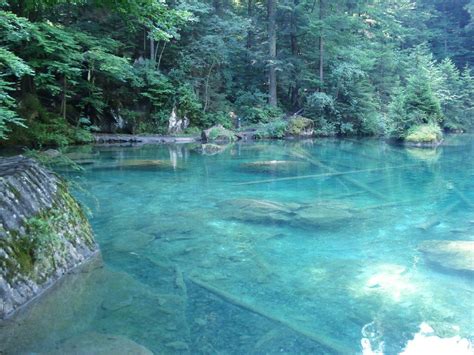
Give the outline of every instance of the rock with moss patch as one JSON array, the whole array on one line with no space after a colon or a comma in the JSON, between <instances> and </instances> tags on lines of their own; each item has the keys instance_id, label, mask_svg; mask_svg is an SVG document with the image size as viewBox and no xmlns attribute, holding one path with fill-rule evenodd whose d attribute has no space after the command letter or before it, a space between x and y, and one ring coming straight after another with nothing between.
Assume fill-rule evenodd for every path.
<instances>
[{"instance_id":1,"label":"rock with moss patch","mask_svg":"<svg viewBox=\"0 0 474 355\"><path fill-rule=\"evenodd\" d=\"M287 126L286 131L287 136L301 137L311 137L314 133L314 122L310 119L300 116L295 116L290 119Z\"/></svg>"},{"instance_id":2,"label":"rock with moss patch","mask_svg":"<svg viewBox=\"0 0 474 355\"><path fill-rule=\"evenodd\" d=\"M405 137L405 144L411 146L421 146L419 147L428 146L436 146L440 144L443 137L441 129L438 125L432 124L425 124L412 127L407 133Z\"/></svg>"},{"instance_id":3,"label":"rock with moss patch","mask_svg":"<svg viewBox=\"0 0 474 355\"><path fill-rule=\"evenodd\" d=\"M39 165L34 160L20 156L0 159L0 293L1 297L0 318L5 318L56 281L73 268L80 264L96 252L97 246L94 240L91 228L81 208L69 193L65 182L55 175Z\"/></svg>"},{"instance_id":4,"label":"rock with moss patch","mask_svg":"<svg viewBox=\"0 0 474 355\"><path fill-rule=\"evenodd\" d=\"M238 139L234 132L225 128L221 125L216 125L208 129L202 131L202 135L201 136L203 141L206 142L232 142Z\"/></svg>"}]
</instances>

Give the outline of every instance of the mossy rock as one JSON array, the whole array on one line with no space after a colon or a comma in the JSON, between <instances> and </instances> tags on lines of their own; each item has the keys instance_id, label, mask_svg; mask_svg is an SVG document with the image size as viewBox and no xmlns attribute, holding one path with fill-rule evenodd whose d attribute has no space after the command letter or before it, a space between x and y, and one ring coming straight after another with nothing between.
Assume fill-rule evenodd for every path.
<instances>
[{"instance_id":1,"label":"mossy rock","mask_svg":"<svg viewBox=\"0 0 474 355\"><path fill-rule=\"evenodd\" d=\"M201 137L204 142L232 142L237 140L237 138L236 134L232 131L225 128L221 125L217 125L202 131L202 133Z\"/></svg>"},{"instance_id":2,"label":"mossy rock","mask_svg":"<svg viewBox=\"0 0 474 355\"><path fill-rule=\"evenodd\" d=\"M409 145L418 146L433 146L438 145L441 141L443 137L441 129L438 125L432 124L424 124L412 127L407 133L405 139L405 143Z\"/></svg>"},{"instance_id":3,"label":"mossy rock","mask_svg":"<svg viewBox=\"0 0 474 355\"><path fill-rule=\"evenodd\" d=\"M314 133L314 122L310 119L301 116L297 116L290 119L287 126L286 131L286 135L290 136L301 137L311 137Z\"/></svg>"},{"instance_id":4,"label":"mossy rock","mask_svg":"<svg viewBox=\"0 0 474 355\"><path fill-rule=\"evenodd\" d=\"M33 160L20 156L0 159L0 205L5 208L0 209L0 295L2 295L3 307L0 307L0 318L4 318L53 283L63 275L93 255L97 249L89 223L80 206L69 193L66 183L57 176L39 165Z\"/></svg>"}]
</instances>

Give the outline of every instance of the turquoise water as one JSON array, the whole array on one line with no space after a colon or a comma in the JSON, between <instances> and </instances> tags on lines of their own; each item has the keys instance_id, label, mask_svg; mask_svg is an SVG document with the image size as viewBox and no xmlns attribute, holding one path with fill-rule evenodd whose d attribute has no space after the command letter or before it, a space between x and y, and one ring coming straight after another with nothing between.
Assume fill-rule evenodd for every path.
<instances>
[{"instance_id":1,"label":"turquoise water","mask_svg":"<svg viewBox=\"0 0 474 355\"><path fill-rule=\"evenodd\" d=\"M397 148L377 140L326 140L234 144L218 155L202 155L194 145L126 147L84 147L70 153L85 169L81 172L57 169L75 183L76 195L91 212L91 221L102 252L101 258L62 281L60 285L15 318L0 325L0 353L81 353L91 353L93 349L107 353L146 353L145 348L154 353L231 354L258 354L287 353L294 354L373 353L396 354L402 352L424 325L431 327L429 336L445 339L461 339L457 344L474 342L474 286L472 272L452 265L461 262L473 264L464 254L430 256L419 247L427 241L474 241L474 137L449 137L446 145L435 150ZM252 164L273 159L282 163Z\"/></svg>"}]
</instances>

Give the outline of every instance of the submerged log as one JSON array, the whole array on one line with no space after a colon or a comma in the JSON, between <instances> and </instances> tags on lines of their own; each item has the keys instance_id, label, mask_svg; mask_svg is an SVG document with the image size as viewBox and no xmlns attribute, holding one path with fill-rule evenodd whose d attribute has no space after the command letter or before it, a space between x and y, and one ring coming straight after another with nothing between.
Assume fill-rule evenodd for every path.
<instances>
[{"instance_id":1,"label":"submerged log","mask_svg":"<svg viewBox=\"0 0 474 355\"><path fill-rule=\"evenodd\" d=\"M348 182L360 188L365 190L374 196L383 200L386 200L386 196L371 188L365 184L354 179L348 176L346 176L335 169L307 155L307 154L295 152L290 152L290 155L299 158L308 162L315 166L325 170L330 173L337 174L339 173L342 177L344 179Z\"/></svg>"},{"instance_id":2,"label":"submerged log","mask_svg":"<svg viewBox=\"0 0 474 355\"><path fill-rule=\"evenodd\" d=\"M271 183L275 182L296 180L321 178L330 177L336 177L360 173L372 172L399 169L410 167L418 166L418 164L408 164L410 165L405 165L390 167L377 168L356 170L341 172L337 171L326 173L307 175L299 176L260 180L240 183L235 184L236 186L245 185L260 184ZM369 193L375 194L385 197L381 194L375 191L369 187L357 181L346 177L346 181L348 181L348 178L353 185L355 181L359 185L358 187ZM326 168L334 170L333 168L328 167ZM359 186L361 184L364 186Z\"/></svg>"},{"instance_id":3,"label":"submerged log","mask_svg":"<svg viewBox=\"0 0 474 355\"><path fill-rule=\"evenodd\" d=\"M193 277L187 277L187 279L193 283L227 302L244 310L258 315L274 322L278 323L307 338L337 353L348 354L353 352L353 349L346 345L324 334L312 332L277 315L259 308L240 299L235 296Z\"/></svg>"},{"instance_id":4,"label":"submerged log","mask_svg":"<svg viewBox=\"0 0 474 355\"><path fill-rule=\"evenodd\" d=\"M417 226L418 228L426 231L435 226L441 223L442 219L449 214L461 204L461 201L456 201L444 209L438 214L437 214L423 223Z\"/></svg>"}]
</instances>

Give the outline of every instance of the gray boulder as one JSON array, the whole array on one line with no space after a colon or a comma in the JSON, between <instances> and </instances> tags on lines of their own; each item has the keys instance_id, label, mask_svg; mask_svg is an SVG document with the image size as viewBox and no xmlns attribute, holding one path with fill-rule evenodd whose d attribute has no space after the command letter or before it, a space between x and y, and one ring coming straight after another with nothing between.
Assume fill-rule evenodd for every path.
<instances>
[{"instance_id":1,"label":"gray boulder","mask_svg":"<svg viewBox=\"0 0 474 355\"><path fill-rule=\"evenodd\" d=\"M61 277L93 255L97 250L92 231L86 217L78 204L69 193L66 183L56 175L41 167L36 161L20 156L0 159L0 318L5 318L21 306L50 286Z\"/></svg>"}]
</instances>

